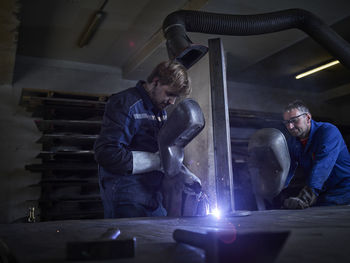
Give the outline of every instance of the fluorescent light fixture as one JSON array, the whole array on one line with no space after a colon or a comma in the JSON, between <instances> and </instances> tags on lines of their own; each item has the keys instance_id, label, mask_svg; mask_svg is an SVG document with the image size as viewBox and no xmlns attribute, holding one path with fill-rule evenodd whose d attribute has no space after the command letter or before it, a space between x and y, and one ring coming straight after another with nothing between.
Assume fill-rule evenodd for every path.
<instances>
[{"instance_id":1,"label":"fluorescent light fixture","mask_svg":"<svg viewBox=\"0 0 350 263\"><path fill-rule=\"evenodd\" d=\"M314 73L322 70L335 65L339 63L341 63L337 60L330 62L326 64L325 64L313 69L300 74L295 77L297 79L299 79Z\"/></svg>"}]
</instances>

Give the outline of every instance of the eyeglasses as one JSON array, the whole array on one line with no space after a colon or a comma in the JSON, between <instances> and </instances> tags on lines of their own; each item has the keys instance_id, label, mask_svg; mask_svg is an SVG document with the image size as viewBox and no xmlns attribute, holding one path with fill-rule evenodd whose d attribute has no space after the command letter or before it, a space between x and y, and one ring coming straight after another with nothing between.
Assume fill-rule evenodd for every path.
<instances>
[{"instance_id":1,"label":"eyeglasses","mask_svg":"<svg viewBox=\"0 0 350 263\"><path fill-rule=\"evenodd\" d=\"M281 122L285 125L291 124L290 123L294 125L295 124L299 121L299 117L303 116L304 115L308 113L303 113L299 115L294 117L289 120L285 120Z\"/></svg>"}]
</instances>

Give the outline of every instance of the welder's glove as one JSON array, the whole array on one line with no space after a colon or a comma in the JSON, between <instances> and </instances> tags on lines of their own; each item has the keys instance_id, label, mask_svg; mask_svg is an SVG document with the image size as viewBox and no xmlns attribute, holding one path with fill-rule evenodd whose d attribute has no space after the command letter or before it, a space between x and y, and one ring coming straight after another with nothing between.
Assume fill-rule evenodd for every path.
<instances>
[{"instance_id":1,"label":"welder's glove","mask_svg":"<svg viewBox=\"0 0 350 263\"><path fill-rule=\"evenodd\" d=\"M300 192L298 196L296 197L291 197L284 200L283 207L289 209L304 209L310 207L314 204L315 204L317 200L317 196L313 190L309 186L305 186Z\"/></svg>"},{"instance_id":2,"label":"welder's glove","mask_svg":"<svg viewBox=\"0 0 350 263\"><path fill-rule=\"evenodd\" d=\"M180 175L182 176L184 184L184 192L187 194L199 194L201 191L201 180L194 174L183 164L180 170Z\"/></svg>"},{"instance_id":3,"label":"welder's glove","mask_svg":"<svg viewBox=\"0 0 350 263\"><path fill-rule=\"evenodd\" d=\"M154 171L162 171L161 163L160 159L159 152L153 153L149 152L137 151L132 151L133 161L133 167L132 174L136 174L149 172Z\"/></svg>"}]
</instances>

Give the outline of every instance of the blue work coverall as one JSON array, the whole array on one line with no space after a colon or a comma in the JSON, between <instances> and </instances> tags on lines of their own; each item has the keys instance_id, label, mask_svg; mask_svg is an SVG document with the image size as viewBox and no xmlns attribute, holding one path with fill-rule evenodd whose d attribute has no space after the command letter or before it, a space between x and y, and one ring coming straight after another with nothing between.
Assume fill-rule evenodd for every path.
<instances>
[{"instance_id":1,"label":"blue work coverall","mask_svg":"<svg viewBox=\"0 0 350 263\"><path fill-rule=\"evenodd\" d=\"M288 144L291 160L291 165L285 186L288 186L292 179L295 171L298 166L303 168L304 172L307 176L306 183L318 196L316 205L335 205L350 204L350 157L349 152L341 134L337 127L329 123L323 122L317 122L312 119L310 134L306 145L304 148L299 139L295 137L288 138Z\"/></svg>"},{"instance_id":2,"label":"blue work coverall","mask_svg":"<svg viewBox=\"0 0 350 263\"><path fill-rule=\"evenodd\" d=\"M106 105L100 134L94 145L95 158L99 166L99 180L101 196L104 208L105 218L147 216L165 216L166 212L162 204L162 198L160 190L163 173L156 171L140 174L132 174L133 162L132 151L142 151L154 153L158 151L158 146L157 139L159 131L167 118L166 111L156 109L143 86L145 82L139 81L136 86L111 96Z\"/></svg>"}]
</instances>

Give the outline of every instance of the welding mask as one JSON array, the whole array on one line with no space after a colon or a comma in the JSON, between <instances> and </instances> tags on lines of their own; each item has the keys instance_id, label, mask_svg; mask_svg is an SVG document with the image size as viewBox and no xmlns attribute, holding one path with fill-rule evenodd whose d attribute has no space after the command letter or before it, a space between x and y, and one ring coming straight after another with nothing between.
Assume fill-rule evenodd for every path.
<instances>
[{"instance_id":1,"label":"welding mask","mask_svg":"<svg viewBox=\"0 0 350 263\"><path fill-rule=\"evenodd\" d=\"M184 159L184 148L193 138L197 136L204 127L205 121L203 113L198 103L192 99L184 99L174 109L161 129L158 136L158 143L161 162L163 170L166 176L173 177L179 173Z\"/></svg>"},{"instance_id":2,"label":"welding mask","mask_svg":"<svg viewBox=\"0 0 350 263\"><path fill-rule=\"evenodd\" d=\"M254 193L260 197L266 199L271 199L279 194L283 188L290 168L290 157L286 140L282 132L277 129L271 128L266 128L258 131L252 135L249 141L248 150L249 155L248 160L248 169L251 177Z\"/></svg>"}]
</instances>

